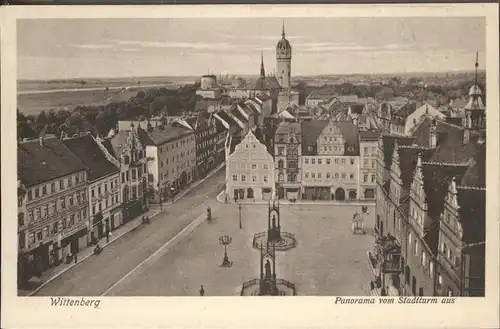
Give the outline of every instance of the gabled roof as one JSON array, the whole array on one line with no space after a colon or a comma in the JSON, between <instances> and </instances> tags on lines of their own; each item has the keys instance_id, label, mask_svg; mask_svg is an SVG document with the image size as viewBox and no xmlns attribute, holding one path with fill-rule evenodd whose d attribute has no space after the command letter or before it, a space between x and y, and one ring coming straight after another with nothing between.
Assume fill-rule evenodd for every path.
<instances>
[{"instance_id":1,"label":"gabled roof","mask_svg":"<svg viewBox=\"0 0 500 329\"><path fill-rule=\"evenodd\" d=\"M467 170L467 166L447 165L442 165L424 162L423 164L424 188L428 210L428 215L433 218L437 218L440 216L444 209L445 198L447 194L449 185L453 177L456 177L457 181L461 180Z\"/></svg>"},{"instance_id":2,"label":"gabled roof","mask_svg":"<svg viewBox=\"0 0 500 329\"><path fill-rule=\"evenodd\" d=\"M193 131L184 127L180 125L166 124L162 130L162 126L153 127L152 131L148 131L144 129L140 128L136 129L140 140L143 145L161 145L168 142L193 134Z\"/></svg>"},{"instance_id":3,"label":"gabled roof","mask_svg":"<svg viewBox=\"0 0 500 329\"><path fill-rule=\"evenodd\" d=\"M238 109L235 103L231 108L230 113L233 115L241 122L243 123L247 123L248 121L242 114Z\"/></svg>"},{"instance_id":4,"label":"gabled roof","mask_svg":"<svg viewBox=\"0 0 500 329\"><path fill-rule=\"evenodd\" d=\"M464 130L459 128L457 129L448 129L445 136L439 144L430 161L441 163L465 163L475 156L476 152L483 146L478 141L477 136L471 136L470 140L464 143Z\"/></svg>"},{"instance_id":5,"label":"gabled roof","mask_svg":"<svg viewBox=\"0 0 500 329\"><path fill-rule=\"evenodd\" d=\"M45 137L43 141L43 147L38 140L32 140L18 143L17 151L18 161L18 174L22 183L28 188L34 185L49 181L81 171L87 168L80 159L67 148L61 140L55 137Z\"/></svg>"},{"instance_id":6,"label":"gabled roof","mask_svg":"<svg viewBox=\"0 0 500 329\"><path fill-rule=\"evenodd\" d=\"M409 194L415 171L418 157L420 153L422 157L422 161L427 161L432 155L432 150L414 146L402 145L398 147L400 170L401 174L402 188L401 199L406 198Z\"/></svg>"},{"instance_id":7,"label":"gabled roof","mask_svg":"<svg viewBox=\"0 0 500 329\"><path fill-rule=\"evenodd\" d=\"M230 115L223 111L220 111L216 113L218 116L232 127L236 125L238 125L237 124Z\"/></svg>"},{"instance_id":8,"label":"gabled roof","mask_svg":"<svg viewBox=\"0 0 500 329\"><path fill-rule=\"evenodd\" d=\"M275 76L269 76L267 77L262 77L256 80L256 81L252 88L254 90L272 90L281 89L281 86Z\"/></svg>"},{"instance_id":9,"label":"gabled roof","mask_svg":"<svg viewBox=\"0 0 500 329\"><path fill-rule=\"evenodd\" d=\"M108 160L99 146L90 135L85 135L79 137L64 139L63 142L83 163L88 169L88 181L93 181L104 177L114 173L118 173L119 169Z\"/></svg>"},{"instance_id":10,"label":"gabled roof","mask_svg":"<svg viewBox=\"0 0 500 329\"><path fill-rule=\"evenodd\" d=\"M421 121L419 125L414 128L411 132L411 134L415 139L415 144L426 147L430 147L430 135L431 128L434 124L436 128L437 139L438 145L447 137L450 132L454 133L458 130L461 130L462 128L458 126L439 119L437 119L427 116Z\"/></svg>"},{"instance_id":11,"label":"gabled roof","mask_svg":"<svg viewBox=\"0 0 500 329\"><path fill-rule=\"evenodd\" d=\"M411 103L406 103L395 112L394 115L406 118L414 112L415 112L417 108L417 104L413 102Z\"/></svg>"},{"instance_id":12,"label":"gabled roof","mask_svg":"<svg viewBox=\"0 0 500 329\"><path fill-rule=\"evenodd\" d=\"M294 133L300 135L302 126L301 123L293 122L280 122L277 128L275 133L278 134L288 134L293 132Z\"/></svg>"},{"instance_id":13,"label":"gabled roof","mask_svg":"<svg viewBox=\"0 0 500 329\"><path fill-rule=\"evenodd\" d=\"M324 128L328 125L329 121L325 120L313 120L309 121L305 121L301 123L302 139L302 155L315 155L317 150L309 151L309 145L316 145L317 140Z\"/></svg>"},{"instance_id":14,"label":"gabled roof","mask_svg":"<svg viewBox=\"0 0 500 329\"><path fill-rule=\"evenodd\" d=\"M215 121L216 131L217 133L221 133L227 131L226 127L223 125L221 121L216 119Z\"/></svg>"},{"instance_id":15,"label":"gabled roof","mask_svg":"<svg viewBox=\"0 0 500 329\"><path fill-rule=\"evenodd\" d=\"M460 183L461 186L470 187L486 187L486 143L485 143L478 146L477 152L471 160L470 165L461 182Z\"/></svg>"}]
</instances>

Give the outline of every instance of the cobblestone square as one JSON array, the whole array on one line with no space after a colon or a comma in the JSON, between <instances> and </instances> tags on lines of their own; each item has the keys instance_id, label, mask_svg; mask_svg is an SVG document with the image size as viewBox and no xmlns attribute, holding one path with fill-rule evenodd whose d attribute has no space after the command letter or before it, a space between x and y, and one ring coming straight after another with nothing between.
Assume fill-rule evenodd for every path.
<instances>
[{"instance_id":1,"label":"cobblestone square","mask_svg":"<svg viewBox=\"0 0 500 329\"><path fill-rule=\"evenodd\" d=\"M238 205L217 203L212 209L214 219L212 224L205 221L191 233L183 238L169 250L162 251L109 292L109 295L134 296L199 296L200 285L204 286L205 296L232 296L240 294L243 282L259 277L259 251L252 247L253 234L267 230L268 205L242 205L242 230L239 226ZM316 296L321 295L367 295L368 282L373 279L366 254L373 246L373 238L369 233L373 225L374 208L369 206L370 215L365 216L366 235L352 235L351 230L352 213L361 211L361 206L333 205L282 204L280 208L281 216L281 230L296 235L297 247L288 251L276 253L276 268L277 276L296 284L298 295ZM232 236L232 243L226 248L229 258L233 263L231 268L220 267L224 254L224 247L219 244L218 237L225 234Z\"/></svg>"}]
</instances>

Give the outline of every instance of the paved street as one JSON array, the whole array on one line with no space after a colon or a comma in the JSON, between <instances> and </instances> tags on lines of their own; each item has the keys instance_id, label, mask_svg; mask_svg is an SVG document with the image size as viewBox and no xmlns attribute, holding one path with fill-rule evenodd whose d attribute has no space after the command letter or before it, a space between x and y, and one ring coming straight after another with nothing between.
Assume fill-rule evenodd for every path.
<instances>
[{"instance_id":1,"label":"paved street","mask_svg":"<svg viewBox=\"0 0 500 329\"><path fill-rule=\"evenodd\" d=\"M219 203L212 207L215 218L214 223L210 224L205 221L194 231L174 246L158 253L107 293L110 295L133 296L175 296L182 295L195 296L199 294L200 285L204 284L205 296L222 296L239 295L242 282L259 277L259 251L252 248L252 238L254 233L267 229L267 205L243 205L243 229L239 230L237 205ZM281 206L282 222L282 230L295 234L298 242L297 248L284 252L277 252L277 276L297 284L298 295L367 295L366 287L373 278L366 256L366 251L373 248L373 239L371 235L352 235L350 230L353 211L360 211L360 206L308 205L295 204ZM234 262L231 268L219 267L225 250L218 242L218 235L227 234L233 238L232 244L228 246L228 258ZM370 229L373 218L366 220ZM369 207L370 213L374 214L374 207Z\"/></svg>"},{"instance_id":2,"label":"paved street","mask_svg":"<svg viewBox=\"0 0 500 329\"><path fill-rule=\"evenodd\" d=\"M207 203L216 203L215 197L222 190L224 182L224 171L223 169L202 183L195 189L173 204L164 206L164 212L159 215L148 225L141 225L123 237L106 247L100 255L91 257L73 267L46 285L34 295L39 296L73 296L77 295L96 296L100 295L129 272L152 254L166 242L173 238L198 216L206 213Z\"/></svg>"}]
</instances>

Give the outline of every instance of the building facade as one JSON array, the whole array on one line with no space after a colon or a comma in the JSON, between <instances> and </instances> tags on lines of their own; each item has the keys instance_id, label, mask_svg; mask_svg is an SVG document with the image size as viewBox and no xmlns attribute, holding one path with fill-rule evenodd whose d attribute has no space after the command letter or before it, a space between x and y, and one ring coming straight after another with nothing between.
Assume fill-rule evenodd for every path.
<instances>
[{"instance_id":1,"label":"building facade","mask_svg":"<svg viewBox=\"0 0 500 329\"><path fill-rule=\"evenodd\" d=\"M360 170L359 174L360 184L360 198L370 200L375 199L376 191L377 160L378 152L378 141L380 133L379 131L373 131L359 130L360 146Z\"/></svg>"},{"instance_id":2,"label":"building facade","mask_svg":"<svg viewBox=\"0 0 500 329\"><path fill-rule=\"evenodd\" d=\"M172 197L194 180L196 167L196 150L195 133L190 129L174 122L170 123L163 122L155 127L148 125L147 129L138 129L139 140L146 146L146 151L148 171L152 176L152 184L154 193L151 194L151 200L155 202L161 202Z\"/></svg>"},{"instance_id":3,"label":"building facade","mask_svg":"<svg viewBox=\"0 0 500 329\"><path fill-rule=\"evenodd\" d=\"M19 238L19 251L23 260L22 265L25 280L35 275L39 275L52 266L60 264L68 255L77 253L81 247L87 246L87 235L89 224L89 212L87 182L87 168L58 138L51 137L37 139L18 143L18 170L20 182L25 188L26 192L25 211L26 215L20 223Z\"/></svg>"},{"instance_id":4,"label":"building facade","mask_svg":"<svg viewBox=\"0 0 500 329\"><path fill-rule=\"evenodd\" d=\"M226 166L226 195L228 200L236 201L245 199L256 200L269 200L275 197L274 161L272 157L268 152L266 146L259 141L251 131L250 131L241 142L235 148L234 152L227 157Z\"/></svg>"},{"instance_id":5,"label":"building facade","mask_svg":"<svg viewBox=\"0 0 500 329\"><path fill-rule=\"evenodd\" d=\"M132 122L129 130L122 130L110 138L103 140L96 139L98 144L108 160L120 169L119 176L119 187L118 200L121 201L122 209L121 222L119 219L119 213L113 213L114 215L109 222L111 229L132 219L142 214L149 209L149 205L148 196L152 187L152 180L148 171L147 160L145 145L140 142L137 130ZM105 192L101 183L101 192L94 187L95 193L95 199L91 202L100 203L98 194L110 194L111 192ZM113 185L113 190L117 188L116 179ZM99 204L96 204L96 211L99 211ZM94 234L98 234L100 230L99 227ZM116 193L112 193L114 196L116 201ZM109 188L112 182L108 182ZM103 206L101 203L101 210Z\"/></svg>"},{"instance_id":6,"label":"building facade","mask_svg":"<svg viewBox=\"0 0 500 329\"><path fill-rule=\"evenodd\" d=\"M359 138L357 128L350 122L341 122L322 120L314 120L302 123L302 175L303 199L314 200L336 200L340 201L357 199L359 195Z\"/></svg>"},{"instance_id":7,"label":"building facade","mask_svg":"<svg viewBox=\"0 0 500 329\"><path fill-rule=\"evenodd\" d=\"M101 148L91 135L87 135L64 139L63 142L84 164L88 169L87 181L88 185L88 196L90 221L88 229L88 235L89 241L97 242L101 238L105 236L112 230L121 225L122 221L122 200L120 186L120 168L109 160Z\"/></svg>"},{"instance_id":8,"label":"building facade","mask_svg":"<svg viewBox=\"0 0 500 329\"><path fill-rule=\"evenodd\" d=\"M301 158L301 123L281 122L277 128L274 140L274 152L275 174L277 187L278 198L295 199L300 199L302 195L301 190L301 167L302 163Z\"/></svg>"}]
</instances>

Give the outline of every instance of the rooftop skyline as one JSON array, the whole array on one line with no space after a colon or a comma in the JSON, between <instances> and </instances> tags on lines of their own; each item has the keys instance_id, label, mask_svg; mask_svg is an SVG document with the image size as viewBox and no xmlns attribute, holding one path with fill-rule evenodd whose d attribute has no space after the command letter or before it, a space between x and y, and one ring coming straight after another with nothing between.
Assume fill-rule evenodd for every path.
<instances>
[{"instance_id":1,"label":"rooftop skyline","mask_svg":"<svg viewBox=\"0 0 500 329\"><path fill-rule=\"evenodd\" d=\"M214 74L259 75L261 51L264 57L266 72L271 74L275 67L275 47L281 36L282 18L170 18L166 19L45 19L19 20L17 25L18 79L112 78L151 76L200 76L209 72ZM485 69L485 19L479 17L425 18L285 18L286 36L292 46L292 76L313 75L465 71L473 71L477 50L479 54L479 70Z\"/></svg>"}]
</instances>

